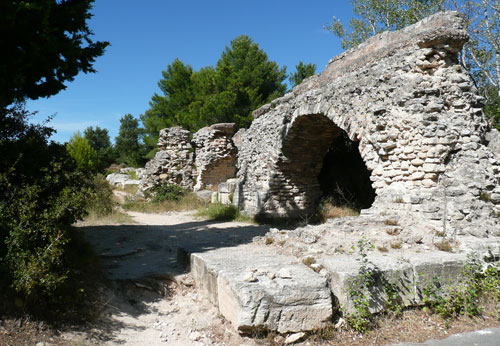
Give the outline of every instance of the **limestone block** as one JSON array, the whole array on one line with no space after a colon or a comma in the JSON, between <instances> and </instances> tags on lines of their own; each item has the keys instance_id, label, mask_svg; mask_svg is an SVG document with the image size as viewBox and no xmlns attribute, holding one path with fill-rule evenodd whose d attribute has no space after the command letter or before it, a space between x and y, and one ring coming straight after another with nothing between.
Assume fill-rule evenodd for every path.
<instances>
[{"instance_id":1,"label":"limestone block","mask_svg":"<svg viewBox=\"0 0 500 346\"><path fill-rule=\"evenodd\" d=\"M387 298L385 288L387 284L396 285L398 293L398 301L405 306L423 305L423 289L434 281L434 277L444 287L456 284L466 262L466 254L432 253L424 256L417 254L410 255L403 261L395 255L382 256L378 255L368 255L368 267L373 274L375 281L369 290L370 304L370 313L382 312L386 307ZM326 271L333 294L338 300L344 311L353 312L354 306L350 293L353 289L352 285L357 283L360 277L360 263L354 256L346 257L336 257L324 258L319 261Z\"/></svg>"},{"instance_id":2,"label":"limestone block","mask_svg":"<svg viewBox=\"0 0 500 346\"><path fill-rule=\"evenodd\" d=\"M224 248L191 255L191 268L196 284L207 298L218 307L221 314L232 323L234 327L243 332L262 329L277 331L281 333L295 332L311 330L322 326L332 318L333 307L327 280L303 264L297 264L295 259L289 257L277 255L271 251L263 249L256 250L240 248ZM248 273L253 273L253 279L247 281ZM289 275L277 275L285 270Z\"/></svg>"}]
</instances>

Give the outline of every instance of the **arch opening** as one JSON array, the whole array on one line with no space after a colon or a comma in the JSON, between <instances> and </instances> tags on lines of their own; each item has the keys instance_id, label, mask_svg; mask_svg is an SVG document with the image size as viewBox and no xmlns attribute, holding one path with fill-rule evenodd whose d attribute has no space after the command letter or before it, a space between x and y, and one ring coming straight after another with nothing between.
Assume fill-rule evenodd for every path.
<instances>
[{"instance_id":1,"label":"arch opening","mask_svg":"<svg viewBox=\"0 0 500 346\"><path fill-rule=\"evenodd\" d=\"M339 127L329 118L321 114L312 114L298 117L287 132L284 142L282 156L278 162L279 172L273 179L271 190L275 194L269 202L273 204L273 208L266 208L273 210L278 214L291 217L314 213L322 200L326 199L332 204L339 206L346 206L358 210L370 207L375 198L375 192L372 187L370 179L370 172L367 168L358 150L358 143L350 140L346 132Z\"/></svg>"},{"instance_id":2,"label":"arch opening","mask_svg":"<svg viewBox=\"0 0 500 346\"><path fill-rule=\"evenodd\" d=\"M370 173L358 150L359 142L351 141L346 132L342 131L340 135L334 138L323 160L322 168L318 176L318 179L322 193L322 198L326 199L337 205L344 206L357 210L365 209L371 207L375 199L376 194L370 179Z\"/></svg>"}]
</instances>

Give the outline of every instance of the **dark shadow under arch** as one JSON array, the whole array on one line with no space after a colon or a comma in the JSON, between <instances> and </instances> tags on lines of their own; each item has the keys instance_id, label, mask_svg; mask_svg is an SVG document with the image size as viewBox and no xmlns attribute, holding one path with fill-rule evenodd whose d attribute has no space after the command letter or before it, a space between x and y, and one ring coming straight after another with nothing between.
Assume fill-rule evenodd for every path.
<instances>
[{"instance_id":1,"label":"dark shadow under arch","mask_svg":"<svg viewBox=\"0 0 500 346\"><path fill-rule=\"evenodd\" d=\"M327 117L321 114L312 114L297 117L286 134L282 151L282 155L278 161L278 172L272 177L270 187L271 195L267 202L265 210L280 216L296 217L314 212L322 198L329 198L334 204L343 205L349 204L352 208L360 209L370 207L375 197L375 192L371 186L370 173L360 155L357 143L350 140L345 132Z\"/></svg>"}]
</instances>

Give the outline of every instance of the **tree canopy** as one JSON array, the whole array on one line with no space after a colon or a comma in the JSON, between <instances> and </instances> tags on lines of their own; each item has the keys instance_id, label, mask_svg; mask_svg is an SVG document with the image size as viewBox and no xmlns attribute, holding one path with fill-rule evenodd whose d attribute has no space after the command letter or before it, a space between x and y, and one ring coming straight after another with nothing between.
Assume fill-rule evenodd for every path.
<instances>
[{"instance_id":1,"label":"tree canopy","mask_svg":"<svg viewBox=\"0 0 500 346\"><path fill-rule=\"evenodd\" d=\"M166 70L162 72L162 78L158 84L163 95L154 94L150 102L150 107L141 117L147 135L144 140L151 149L156 143L160 129L176 125L195 131L202 127L221 122L236 122L238 127L248 126L251 122L251 112L255 109L277 97L282 96L286 90L286 85L283 83L286 77L286 67L280 68L276 62L269 61L267 54L248 36L243 35L232 40L230 45L225 48L215 67L208 66L196 71L190 66L177 59L167 66Z\"/></svg>"},{"instance_id":2,"label":"tree canopy","mask_svg":"<svg viewBox=\"0 0 500 346\"><path fill-rule=\"evenodd\" d=\"M130 114L125 114L120 120L120 127L118 136L115 139L115 149L118 156L118 160L129 165L136 166L143 164L144 149L140 142L140 138L142 134L142 131L139 127L139 121Z\"/></svg>"},{"instance_id":3,"label":"tree canopy","mask_svg":"<svg viewBox=\"0 0 500 346\"><path fill-rule=\"evenodd\" d=\"M14 102L23 100L27 98L32 99L54 95L66 88L65 82L70 81L81 71L87 73L96 71L92 66L96 58L102 55L109 42L95 41L91 40L92 33L87 24L87 20L92 17L90 11L94 0L35 0L25 1L0 1L0 46L3 54L0 54L0 107L5 107Z\"/></svg>"},{"instance_id":4,"label":"tree canopy","mask_svg":"<svg viewBox=\"0 0 500 346\"><path fill-rule=\"evenodd\" d=\"M92 148L96 151L100 162L99 169L102 170L107 167L113 162L115 158L113 149L107 129L101 129L98 125L94 128L91 126L84 130L84 137Z\"/></svg>"},{"instance_id":5,"label":"tree canopy","mask_svg":"<svg viewBox=\"0 0 500 346\"><path fill-rule=\"evenodd\" d=\"M296 72L292 73L289 78L291 85L292 83L292 88L301 83L305 79L315 74L317 66L316 65L311 63L305 64L301 61L299 61L299 62L296 66Z\"/></svg>"}]
</instances>

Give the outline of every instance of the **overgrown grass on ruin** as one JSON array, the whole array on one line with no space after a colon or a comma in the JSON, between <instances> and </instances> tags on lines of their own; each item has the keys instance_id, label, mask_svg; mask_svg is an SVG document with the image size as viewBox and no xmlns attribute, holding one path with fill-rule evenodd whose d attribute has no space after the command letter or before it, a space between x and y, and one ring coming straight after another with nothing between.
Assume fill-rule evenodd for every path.
<instances>
[{"instance_id":1,"label":"overgrown grass on ruin","mask_svg":"<svg viewBox=\"0 0 500 346\"><path fill-rule=\"evenodd\" d=\"M330 219L339 218L353 216L359 216L360 214L359 210L354 209L354 207L350 205L340 205L331 200L327 198L321 201L313 218L312 222L323 223Z\"/></svg>"}]
</instances>

